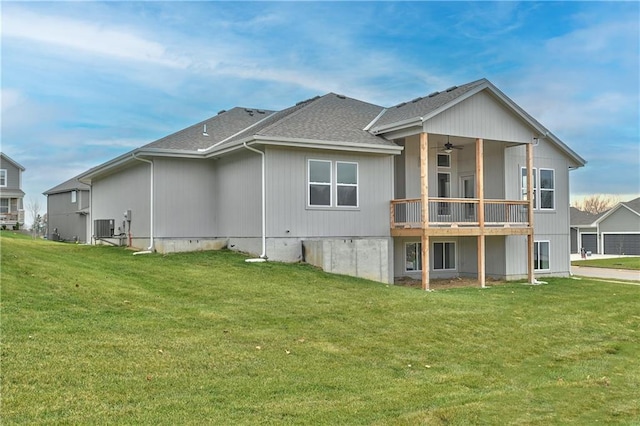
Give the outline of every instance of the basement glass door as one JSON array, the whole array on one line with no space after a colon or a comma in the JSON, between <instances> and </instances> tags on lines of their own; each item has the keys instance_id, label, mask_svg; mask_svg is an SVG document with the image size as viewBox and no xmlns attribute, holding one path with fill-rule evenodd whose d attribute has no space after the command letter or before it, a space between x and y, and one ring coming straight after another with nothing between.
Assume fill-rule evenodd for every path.
<instances>
[{"instance_id":1,"label":"basement glass door","mask_svg":"<svg viewBox=\"0 0 640 426\"><path fill-rule=\"evenodd\" d=\"M472 174L467 176L463 176L460 178L461 184L461 190L462 198L468 198L472 199L475 198L475 178ZM475 215L475 203L465 203L464 211L465 219L470 220L474 219Z\"/></svg>"}]
</instances>

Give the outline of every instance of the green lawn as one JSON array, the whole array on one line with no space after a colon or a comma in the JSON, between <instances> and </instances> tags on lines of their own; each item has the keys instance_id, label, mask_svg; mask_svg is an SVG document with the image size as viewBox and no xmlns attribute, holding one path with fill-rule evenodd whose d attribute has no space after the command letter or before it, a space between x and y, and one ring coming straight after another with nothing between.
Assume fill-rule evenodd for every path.
<instances>
[{"instance_id":1,"label":"green lawn","mask_svg":"<svg viewBox=\"0 0 640 426\"><path fill-rule=\"evenodd\" d=\"M503 284L486 289L468 288L429 292L327 274L305 265L245 263L243 256L226 251L168 255L132 255L130 251L111 247L92 247L18 238L1 232L1 312L2 424L393 424L638 424L640 420L640 291L639 287L568 279L545 279L549 285Z\"/></svg>"},{"instance_id":2,"label":"green lawn","mask_svg":"<svg viewBox=\"0 0 640 426\"><path fill-rule=\"evenodd\" d=\"M619 258L589 259L570 262L573 266L583 266L604 268L619 269L640 270L640 257L621 257Z\"/></svg>"}]
</instances>

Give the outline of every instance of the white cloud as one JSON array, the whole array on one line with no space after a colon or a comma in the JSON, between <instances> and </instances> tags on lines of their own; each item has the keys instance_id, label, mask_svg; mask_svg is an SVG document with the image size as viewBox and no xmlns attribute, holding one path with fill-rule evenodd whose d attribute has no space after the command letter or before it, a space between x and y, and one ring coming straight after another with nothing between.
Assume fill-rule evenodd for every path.
<instances>
[{"instance_id":1,"label":"white cloud","mask_svg":"<svg viewBox=\"0 0 640 426\"><path fill-rule=\"evenodd\" d=\"M95 55L100 55L123 60L146 62L176 68L184 68L188 66L188 61L183 58L170 55L162 44L144 38L125 28L119 28L115 26L109 26L93 21L84 21L57 16L47 16L23 10L5 8L2 23L2 38L16 38L60 47L64 49L72 49Z\"/></svg>"}]
</instances>

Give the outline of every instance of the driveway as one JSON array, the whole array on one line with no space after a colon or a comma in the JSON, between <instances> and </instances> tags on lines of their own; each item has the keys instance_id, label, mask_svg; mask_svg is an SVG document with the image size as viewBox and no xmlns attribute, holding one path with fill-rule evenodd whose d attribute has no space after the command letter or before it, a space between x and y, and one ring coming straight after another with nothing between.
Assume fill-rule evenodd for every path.
<instances>
[{"instance_id":1,"label":"driveway","mask_svg":"<svg viewBox=\"0 0 640 426\"><path fill-rule=\"evenodd\" d=\"M585 267L571 266L571 272L573 275L614 280L627 280L640 281L640 271L634 270L611 269L590 267Z\"/></svg>"},{"instance_id":2,"label":"driveway","mask_svg":"<svg viewBox=\"0 0 640 426\"><path fill-rule=\"evenodd\" d=\"M612 269L603 268L571 266L571 272L573 275L613 280L625 280L640 281L640 271L634 270ZM626 256L610 255L603 255L595 254L587 258L592 259L598 259L611 258L624 257ZM580 254L571 254L571 261L577 260L581 260Z\"/></svg>"}]
</instances>

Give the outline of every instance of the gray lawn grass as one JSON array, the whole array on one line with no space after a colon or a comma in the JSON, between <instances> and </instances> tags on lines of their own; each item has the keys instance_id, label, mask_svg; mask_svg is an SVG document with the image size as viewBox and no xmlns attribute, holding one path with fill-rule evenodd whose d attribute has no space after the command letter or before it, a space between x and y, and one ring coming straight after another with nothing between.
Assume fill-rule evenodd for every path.
<instances>
[{"instance_id":1,"label":"gray lawn grass","mask_svg":"<svg viewBox=\"0 0 640 426\"><path fill-rule=\"evenodd\" d=\"M632 424L640 422L640 291L638 287L568 279L546 279L547 285L502 284L487 289L469 288L431 292L327 274L302 264L248 264L241 255L225 251L184 254L135 256L121 248L91 247L30 240L1 232L1 322L2 424L266 424L585 424L608 423Z\"/></svg>"}]
</instances>

